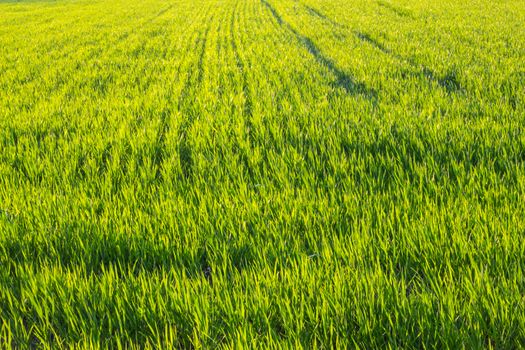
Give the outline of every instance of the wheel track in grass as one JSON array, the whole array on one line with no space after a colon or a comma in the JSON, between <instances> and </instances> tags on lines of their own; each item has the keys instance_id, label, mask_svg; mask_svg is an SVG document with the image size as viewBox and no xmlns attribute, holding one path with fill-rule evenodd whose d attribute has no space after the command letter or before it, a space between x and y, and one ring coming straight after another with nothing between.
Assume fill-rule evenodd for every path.
<instances>
[{"instance_id":1,"label":"wheel track in grass","mask_svg":"<svg viewBox=\"0 0 525 350\"><path fill-rule=\"evenodd\" d=\"M258 66L265 71L265 76L271 77L274 98L269 102L271 107L267 113L273 112L278 114L280 118L263 118L260 129L267 132L265 146L262 150L264 158L274 156L274 152L280 155L286 148L284 140L289 137L298 140L304 139L297 133L304 133L314 122L314 116L309 113L310 109L325 93L328 99L339 98L329 89L331 76L327 79L325 70L316 63L304 49L297 41L294 35L276 20L265 4L260 1L253 1L253 15L268 43L267 51L283 57L279 60L297 62L292 66L285 64L276 70L275 65L263 64L266 60L262 59L254 62L254 66ZM325 88L316 92L303 88L302 77L319 81L328 80ZM287 106L292 109L282 113L282 106ZM278 169L266 169L271 173L275 173ZM284 125L293 125L293 128L289 128ZM270 164L265 161L265 165Z\"/></svg>"},{"instance_id":2,"label":"wheel track in grass","mask_svg":"<svg viewBox=\"0 0 525 350\"><path fill-rule=\"evenodd\" d=\"M323 13L319 10L305 3L301 3L310 15L318 18L326 23L338 28L347 30L352 32L353 36L361 42L371 46L381 53L393 59L402 65L408 65L414 72L407 73L417 78L423 77L430 83L434 83L444 90L448 94L457 93L463 89L454 69L450 69L444 74L440 75L426 65L417 62L413 59L402 55L395 52L391 49L387 47L367 32L359 30L352 30L348 25L339 23ZM413 21L417 19L411 11L401 7L397 7L393 4L389 2L380 0L376 2L377 6L381 8L386 8L396 15L403 17L407 20ZM350 33L342 33L343 37L350 38Z\"/></svg>"},{"instance_id":3,"label":"wheel track in grass","mask_svg":"<svg viewBox=\"0 0 525 350\"><path fill-rule=\"evenodd\" d=\"M249 16L245 16L245 28L248 28L248 18L253 19L252 28L254 35L259 35L261 33L266 36L265 40L268 41L267 46L268 52L272 50L278 52L277 49L279 44L286 40L285 35L280 28L271 21L266 21L266 17L262 15L264 12L260 2L256 1L245 2L246 11ZM274 81L278 80L283 81L286 74L280 70L276 70L263 59L253 61L253 69L262 71L258 77L259 79L263 76L271 78L266 80L265 83L276 88L273 93L279 92L277 86L275 86ZM272 111L271 108L274 107L275 101L272 95L272 100L269 102L271 106L266 106L267 111L263 117L262 124L268 137L268 144L272 144L272 147L279 147L278 142L271 142L277 139L273 132L270 122L267 118ZM274 29L275 35L271 35L269 41L267 37L270 35L267 32L269 30L268 25L269 25ZM248 7L248 4L253 5ZM258 47L255 48L257 51Z\"/></svg>"},{"instance_id":4,"label":"wheel track in grass","mask_svg":"<svg viewBox=\"0 0 525 350\"><path fill-rule=\"evenodd\" d=\"M335 84L331 81L332 77L327 75L324 67L319 67L318 62L310 57L311 53L307 51L306 55L301 54L305 51L300 42L298 45L294 34L277 21L271 12L267 11L267 7L263 2L259 2L261 12L270 16L260 16L268 19L268 25L272 25L278 35L274 38L277 45L284 43L291 43L290 50L296 51L301 60L295 68L291 68L296 71L292 76L292 80L287 80L287 85L289 88L289 94L295 94L301 96L300 101L293 96L288 96L286 92L284 96L277 96L277 103L290 101L294 100L293 106L301 106L304 110L295 112L294 116L300 116L300 118L291 116L286 118L283 122L278 124L285 125L295 124L295 128L284 128L276 123L276 120L267 120L265 124L268 130L272 130L269 134L270 143L274 150L278 153L282 152L286 147L283 146L283 140L287 138L291 138L295 141L296 151L304 155L302 152L309 152L312 143L306 140L303 133L312 128L312 123L318 124L326 122L321 120L315 120L317 117L310 112L315 111L315 105L318 100L326 98L331 103L333 101L337 103L346 95L347 99L353 99L353 95L347 94L344 90L333 89ZM326 87L319 91L314 92L307 89L301 89L301 76L303 75L309 81L323 81L322 85ZM367 100L363 100L366 105L370 104ZM279 72L271 73L279 76ZM362 96L358 98L362 101ZM298 79L295 78L297 73ZM308 102L307 106L304 102Z\"/></svg>"},{"instance_id":5,"label":"wheel track in grass","mask_svg":"<svg viewBox=\"0 0 525 350\"><path fill-rule=\"evenodd\" d=\"M301 47L290 41L293 38L287 30L273 20L273 16L265 16L266 8L261 1L253 2L252 11L252 17L257 25L257 29L269 36L266 40L270 46L267 51L273 51L277 55L281 55L286 56L287 53L282 53L283 46L291 46L284 49L291 51L297 50L302 51ZM300 85L295 81L296 76L292 73L298 68L292 68L285 70L281 69L275 70L273 65L263 64L262 60L257 60L252 63L264 70L264 76L273 77L272 82L278 82L276 89L276 98L274 102L279 104L285 101L293 101L295 104L306 100L310 97L309 93L306 89L302 89ZM274 35L268 35L268 31L270 25L273 29ZM307 69L311 68L316 69L315 73L323 73L317 70L317 67L307 65ZM319 74L320 79L324 74ZM303 68L302 64L297 65Z\"/></svg>"},{"instance_id":6,"label":"wheel track in grass","mask_svg":"<svg viewBox=\"0 0 525 350\"><path fill-rule=\"evenodd\" d=\"M269 159L274 157L278 154L282 155L286 147L284 139L288 133L295 133L295 131L288 130L285 125L292 122L301 130L308 121L299 111L295 113L281 112L281 103L290 105L294 108L302 105L304 101L312 98L311 92L296 80L295 72L305 73L305 64L311 63L310 58L297 55L302 52L288 32L276 23L271 15L269 17L264 5L259 1L244 2L246 14L243 22L239 21L240 28L251 28L256 38L260 33L265 38L260 40L265 42L264 51L257 51L252 54L248 51L246 58L252 64L247 72L261 72L261 75L252 76L249 82L256 85L259 78L263 78L261 82L265 88L269 87L275 97L262 103L267 104L255 112L257 119L252 121L257 126L257 136L253 138L252 144L260 146L261 158L258 168L258 174L267 176L265 180L278 185L280 179L277 179L278 167L271 166ZM291 57L290 52L301 59L293 66L272 63L268 64L266 58L273 55L278 60L288 61ZM248 47L248 44L241 42L241 38L249 42L251 37L239 36L239 42L238 47ZM237 11L238 16L245 11ZM281 59L280 54L288 56ZM265 82L265 77L272 78ZM256 50L262 47L257 45ZM260 56L261 52L265 56ZM258 90L262 87L258 85ZM259 106L262 101L258 101Z\"/></svg>"},{"instance_id":7,"label":"wheel track in grass","mask_svg":"<svg viewBox=\"0 0 525 350\"><path fill-rule=\"evenodd\" d=\"M256 33L262 33L267 44L267 52L271 52L273 56L283 61L289 61L290 65L279 66L274 63L268 64L269 59L254 59L252 63L254 72L259 70L263 73L259 76L272 78L265 82L272 90L271 94L272 98L259 114L257 126L261 135L258 140L264 144L262 150L265 166L269 165L268 158L277 154L281 154L285 147L284 143L285 135L291 131L285 126L289 123L303 123L307 120L299 120L306 116L299 112L283 111L283 107L287 105L292 107L303 106L304 102L312 99L311 91L303 88L304 86L299 83L297 74L315 75L322 79L323 75L309 56L302 56L303 48L296 44L294 38L287 30L276 22L271 14L267 11L267 7L260 1L251 1L250 14ZM277 168L266 168L267 173L276 175ZM249 27L250 22L247 17L245 27Z\"/></svg>"},{"instance_id":8,"label":"wheel track in grass","mask_svg":"<svg viewBox=\"0 0 525 350\"><path fill-rule=\"evenodd\" d=\"M261 2L271 14L277 23L291 33L295 38L305 48L315 60L336 78L334 85L339 88L343 89L347 94L355 96L360 95L370 100L375 101L377 98L377 92L363 83L358 81L352 76L348 74L338 67L332 59L324 55L320 48L308 37L302 34L283 18L271 3L265 0L261 0Z\"/></svg>"},{"instance_id":9,"label":"wheel track in grass","mask_svg":"<svg viewBox=\"0 0 525 350\"><path fill-rule=\"evenodd\" d=\"M334 20L317 9L307 4L303 3L302 2L302 6L307 10L308 14L314 17L316 17L325 22L337 28L346 28L346 26Z\"/></svg>"},{"instance_id":10,"label":"wheel track in grass","mask_svg":"<svg viewBox=\"0 0 525 350\"><path fill-rule=\"evenodd\" d=\"M155 20L163 15L169 11L174 7L174 4L170 4L158 12L150 21L151 22Z\"/></svg>"},{"instance_id":11,"label":"wheel track in grass","mask_svg":"<svg viewBox=\"0 0 525 350\"><path fill-rule=\"evenodd\" d=\"M415 15L414 14L411 10L399 5L396 5L389 1L380 0L376 1L377 5L381 7L402 18L415 19Z\"/></svg>"},{"instance_id":12,"label":"wheel track in grass","mask_svg":"<svg viewBox=\"0 0 525 350\"><path fill-rule=\"evenodd\" d=\"M274 62L263 59L255 60L252 64L263 72L260 76L271 78L262 84L272 89L271 100L266 102L265 110L260 124L265 134L265 146L263 150L264 170L277 187L283 184L274 177L279 171L276 167L270 166L269 158L282 153L284 149L284 133L289 132L285 126L290 120L290 115L282 110L283 106L288 103L295 106L308 99L308 91L296 83L294 74L296 69L313 68L308 65L302 66L309 60L299 56L302 61L295 66L280 66ZM289 32L275 21L273 16L268 16L268 10L261 1L253 1L251 8L251 17L254 21L256 35L261 32L267 45L267 52L271 52L273 56L283 56L278 60L291 60L288 56L291 52L301 51L302 47L296 46Z\"/></svg>"},{"instance_id":13,"label":"wheel track in grass","mask_svg":"<svg viewBox=\"0 0 525 350\"><path fill-rule=\"evenodd\" d=\"M422 76L429 82L437 85L449 94L460 92L464 89L461 84L457 76L455 69L449 69L444 75L440 75L425 65L417 62L412 58L401 55L388 48L369 34L361 31L354 31L354 36L362 42L371 46L378 51L387 56L404 65L406 64L416 72L410 72L408 73L416 78Z\"/></svg>"}]
</instances>

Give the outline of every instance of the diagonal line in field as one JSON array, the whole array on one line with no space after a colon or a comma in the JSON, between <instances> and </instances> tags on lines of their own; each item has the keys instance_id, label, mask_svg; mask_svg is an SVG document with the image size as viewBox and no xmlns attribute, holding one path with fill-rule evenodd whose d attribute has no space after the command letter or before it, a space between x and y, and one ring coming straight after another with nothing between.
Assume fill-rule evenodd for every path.
<instances>
[{"instance_id":1,"label":"diagonal line in field","mask_svg":"<svg viewBox=\"0 0 525 350\"><path fill-rule=\"evenodd\" d=\"M317 45L308 37L300 33L287 22L282 17L272 5L267 0L260 0L267 8L281 27L285 28L294 35L297 40L305 47L315 60L330 71L336 78L336 86L343 89L348 93L354 95L363 95L371 99L375 99L377 94L374 90L368 87L363 83L356 81L353 77L346 73L335 64L333 60L324 55Z\"/></svg>"},{"instance_id":2,"label":"diagonal line in field","mask_svg":"<svg viewBox=\"0 0 525 350\"><path fill-rule=\"evenodd\" d=\"M345 27L345 26L334 20L329 17L321 12L321 11L308 5L304 4L305 9L307 10L309 14L319 18L324 21L336 27Z\"/></svg>"},{"instance_id":3,"label":"diagonal line in field","mask_svg":"<svg viewBox=\"0 0 525 350\"><path fill-rule=\"evenodd\" d=\"M157 18L161 16L173 8L175 6L172 4L170 5L158 12L154 18Z\"/></svg>"},{"instance_id":4,"label":"diagonal line in field","mask_svg":"<svg viewBox=\"0 0 525 350\"><path fill-rule=\"evenodd\" d=\"M439 76L432 70L426 66L416 62L415 60L408 58L394 52L372 37L368 34L363 32L355 32L355 36L361 41L370 45L380 52L393 58L399 62L407 64L426 78L430 82L434 82L448 93L452 93L460 91L462 87L454 71L450 71L443 76Z\"/></svg>"}]
</instances>

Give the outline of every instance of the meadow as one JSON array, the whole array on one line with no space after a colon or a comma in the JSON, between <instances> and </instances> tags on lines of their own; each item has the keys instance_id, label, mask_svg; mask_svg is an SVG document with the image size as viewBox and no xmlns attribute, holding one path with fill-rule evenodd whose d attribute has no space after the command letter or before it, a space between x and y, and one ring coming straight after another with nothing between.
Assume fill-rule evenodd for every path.
<instances>
[{"instance_id":1,"label":"meadow","mask_svg":"<svg viewBox=\"0 0 525 350\"><path fill-rule=\"evenodd\" d=\"M376 348L501 349L522 348L525 340L525 2L518 0L35 0L0 0L0 348Z\"/></svg>"}]
</instances>

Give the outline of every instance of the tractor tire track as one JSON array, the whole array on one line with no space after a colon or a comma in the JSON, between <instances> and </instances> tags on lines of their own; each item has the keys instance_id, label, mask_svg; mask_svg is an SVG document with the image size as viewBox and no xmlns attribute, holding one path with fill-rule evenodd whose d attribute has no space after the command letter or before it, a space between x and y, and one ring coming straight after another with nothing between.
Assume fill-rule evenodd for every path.
<instances>
[{"instance_id":1,"label":"tractor tire track","mask_svg":"<svg viewBox=\"0 0 525 350\"><path fill-rule=\"evenodd\" d=\"M308 37L302 34L286 21L282 17L271 3L266 0L261 0L261 2L267 9L273 17L278 25L284 28L292 34L295 38L310 54L316 61L328 71L336 77L334 85L339 88L343 89L347 94L355 96L359 95L371 100L375 101L377 97L377 92L373 89L360 82L337 66L335 62L330 58L324 55L321 49Z\"/></svg>"}]
</instances>

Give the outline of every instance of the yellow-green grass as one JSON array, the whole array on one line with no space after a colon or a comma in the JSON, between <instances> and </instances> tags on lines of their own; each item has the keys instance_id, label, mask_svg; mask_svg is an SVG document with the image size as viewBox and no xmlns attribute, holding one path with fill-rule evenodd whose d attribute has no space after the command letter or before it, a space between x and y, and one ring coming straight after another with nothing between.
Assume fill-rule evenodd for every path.
<instances>
[{"instance_id":1,"label":"yellow-green grass","mask_svg":"<svg viewBox=\"0 0 525 350\"><path fill-rule=\"evenodd\" d=\"M521 1L465 0L188 0L0 1L0 347L16 347L303 348L517 348L525 344L525 4Z\"/></svg>"}]
</instances>

